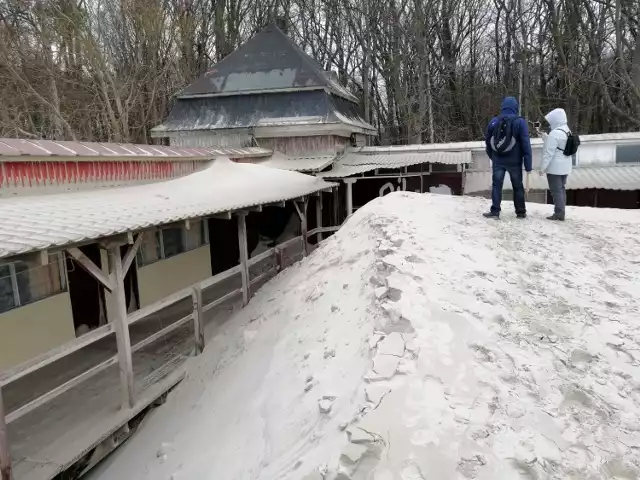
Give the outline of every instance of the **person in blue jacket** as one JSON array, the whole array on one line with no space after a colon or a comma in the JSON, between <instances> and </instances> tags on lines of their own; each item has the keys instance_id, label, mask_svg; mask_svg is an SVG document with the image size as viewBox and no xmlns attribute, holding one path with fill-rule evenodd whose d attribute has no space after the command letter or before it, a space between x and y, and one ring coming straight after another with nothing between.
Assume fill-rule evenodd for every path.
<instances>
[{"instance_id":1,"label":"person in blue jacket","mask_svg":"<svg viewBox=\"0 0 640 480\"><path fill-rule=\"evenodd\" d=\"M519 114L519 103L514 97L506 97L502 102L500 114L489 122L485 135L486 152L492 162L492 203L491 210L483 215L488 218L499 218L501 210L502 192L505 175L509 173L512 186L515 209L518 218L526 218L525 192L523 182L523 165L526 172L532 172L532 152L527 122ZM502 147L501 142L505 142L506 147Z\"/></svg>"}]
</instances>

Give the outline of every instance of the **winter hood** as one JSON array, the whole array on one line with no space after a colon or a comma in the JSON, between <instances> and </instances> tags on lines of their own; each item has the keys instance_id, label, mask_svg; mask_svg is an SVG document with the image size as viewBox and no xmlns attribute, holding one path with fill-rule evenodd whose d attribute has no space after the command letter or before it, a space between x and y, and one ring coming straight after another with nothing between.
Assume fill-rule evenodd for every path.
<instances>
[{"instance_id":1,"label":"winter hood","mask_svg":"<svg viewBox=\"0 0 640 480\"><path fill-rule=\"evenodd\" d=\"M549 124L551 131L565 125L568 123L567 116L565 110L561 108L558 108L553 110L544 117Z\"/></svg>"},{"instance_id":2,"label":"winter hood","mask_svg":"<svg viewBox=\"0 0 640 480\"><path fill-rule=\"evenodd\" d=\"M507 97L502 101L501 108L501 114L513 115L517 115L519 112L519 104L516 98L512 97Z\"/></svg>"}]
</instances>

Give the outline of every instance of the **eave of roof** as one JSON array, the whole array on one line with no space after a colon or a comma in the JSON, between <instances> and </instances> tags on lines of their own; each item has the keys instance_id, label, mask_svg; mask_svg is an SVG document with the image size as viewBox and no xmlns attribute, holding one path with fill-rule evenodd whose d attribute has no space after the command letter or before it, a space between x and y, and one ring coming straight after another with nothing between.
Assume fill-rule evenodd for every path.
<instances>
[{"instance_id":1,"label":"eave of roof","mask_svg":"<svg viewBox=\"0 0 640 480\"><path fill-rule=\"evenodd\" d=\"M230 148L226 147L189 148L185 147L170 147L158 145L128 144L90 142L42 140L32 140L9 138L0 138L0 160L50 160L68 159L92 161L103 158L114 160L179 160L183 159L194 160L209 160L218 156L229 156L233 158L256 158L270 156L273 152L268 149L257 147Z\"/></svg>"},{"instance_id":2,"label":"eave of roof","mask_svg":"<svg viewBox=\"0 0 640 480\"><path fill-rule=\"evenodd\" d=\"M309 175L255 165L234 163L227 158L217 158L205 169L187 176L169 181L137 186L49 195L18 197L0 200L0 259L45 249L60 248L125 233L139 231L166 224L293 199L331 188L332 184Z\"/></svg>"},{"instance_id":3,"label":"eave of roof","mask_svg":"<svg viewBox=\"0 0 640 480\"><path fill-rule=\"evenodd\" d=\"M285 155L279 152L274 152L274 155L270 158L255 163L259 165L286 170L302 172L319 172L333 163L336 157L335 155L320 155L298 156L291 156Z\"/></svg>"},{"instance_id":4,"label":"eave of roof","mask_svg":"<svg viewBox=\"0 0 640 480\"><path fill-rule=\"evenodd\" d=\"M356 152L348 152L334 164L331 170L317 174L318 177L325 178L340 178L347 177L364 173L378 169L396 169L421 164L429 163L453 165L459 165L466 164L471 162L471 152L437 152L378 154L363 154L358 151Z\"/></svg>"}]
</instances>

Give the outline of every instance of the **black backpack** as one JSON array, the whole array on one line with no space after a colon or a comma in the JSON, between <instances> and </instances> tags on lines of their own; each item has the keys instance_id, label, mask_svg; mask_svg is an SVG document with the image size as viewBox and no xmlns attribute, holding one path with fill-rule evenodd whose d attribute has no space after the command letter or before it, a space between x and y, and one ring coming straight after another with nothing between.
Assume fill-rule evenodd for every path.
<instances>
[{"instance_id":1,"label":"black backpack","mask_svg":"<svg viewBox=\"0 0 640 480\"><path fill-rule=\"evenodd\" d=\"M581 143L580 137L578 135L574 135L571 131L567 132L561 129L567 136L567 141L564 149L560 149L558 146L558 149L562 151L564 155L570 157L576 154Z\"/></svg>"},{"instance_id":2,"label":"black backpack","mask_svg":"<svg viewBox=\"0 0 640 480\"><path fill-rule=\"evenodd\" d=\"M516 145L516 141L514 129L514 121L520 117L509 116L507 117L502 117L494 130L490 140L490 144L493 151L499 154L509 153Z\"/></svg>"}]
</instances>

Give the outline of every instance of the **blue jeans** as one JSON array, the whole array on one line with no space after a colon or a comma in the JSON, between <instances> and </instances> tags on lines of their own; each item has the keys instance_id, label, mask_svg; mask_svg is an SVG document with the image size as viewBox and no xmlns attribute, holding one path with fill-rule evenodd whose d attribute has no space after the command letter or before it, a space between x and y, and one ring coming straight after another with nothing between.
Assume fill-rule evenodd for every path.
<instances>
[{"instance_id":1,"label":"blue jeans","mask_svg":"<svg viewBox=\"0 0 640 480\"><path fill-rule=\"evenodd\" d=\"M499 214L501 210L502 192L505 176L508 171L513 189L513 196L516 214L526 214L525 193L523 183L523 171L521 165L513 166L496 165L494 162L493 166L492 185L492 204L491 209L492 213Z\"/></svg>"}]
</instances>

